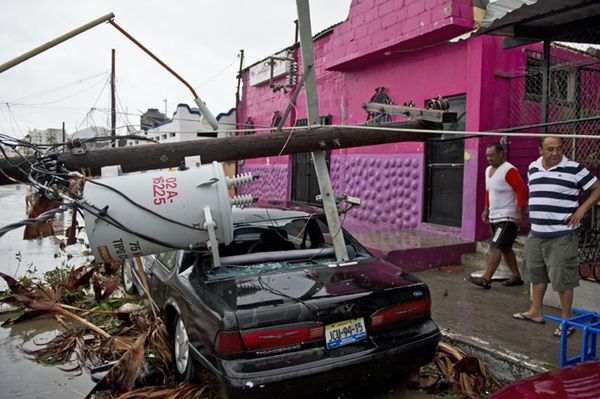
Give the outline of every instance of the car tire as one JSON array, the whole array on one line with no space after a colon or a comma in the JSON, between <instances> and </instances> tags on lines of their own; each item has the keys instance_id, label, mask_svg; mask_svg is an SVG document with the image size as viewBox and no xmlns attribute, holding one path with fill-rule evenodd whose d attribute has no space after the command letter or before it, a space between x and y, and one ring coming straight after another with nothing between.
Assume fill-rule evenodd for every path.
<instances>
[{"instance_id":1,"label":"car tire","mask_svg":"<svg viewBox=\"0 0 600 399\"><path fill-rule=\"evenodd\" d=\"M121 279L123 287L126 293L132 295L137 293L137 288L134 282L134 273L133 269L134 261L131 259L126 259L122 262L121 271Z\"/></svg>"},{"instance_id":2,"label":"car tire","mask_svg":"<svg viewBox=\"0 0 600 399\"><path fill-rule=\"evenodd\" d=\"M181 317L177 314L172 328L174 352L174 367L177 380L186 383L192 383L197 381L197 367L189 349L189 340L186 328Z\"/></svg>"}]
</instances>

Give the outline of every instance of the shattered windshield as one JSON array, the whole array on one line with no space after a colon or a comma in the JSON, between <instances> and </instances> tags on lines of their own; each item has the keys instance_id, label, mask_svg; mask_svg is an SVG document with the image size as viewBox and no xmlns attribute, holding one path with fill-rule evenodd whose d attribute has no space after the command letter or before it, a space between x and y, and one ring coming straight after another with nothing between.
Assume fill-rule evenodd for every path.
<instances>
[{"instance_id":1,"label":"shattered windshield","mask_svg":"<svg viewBox=\"0 0 600 399\"><path fill-rule=\"evenodd\" d=\"M228 245L220 245L219 250L221 261L221 266L215 268L212 264L212 256L208 252L200 255L199 263L209 280L290 270L305 269L318 265L332 264L336 262L331 236L327 224L322 220L322 216L307 215L300 218L295 214L294 217L284 217L246 221L235 225L233 241ZM351 236L343 230L339 233L344 235L350 261L371 257L367 250Z\"/></svg>"}]
</instances>

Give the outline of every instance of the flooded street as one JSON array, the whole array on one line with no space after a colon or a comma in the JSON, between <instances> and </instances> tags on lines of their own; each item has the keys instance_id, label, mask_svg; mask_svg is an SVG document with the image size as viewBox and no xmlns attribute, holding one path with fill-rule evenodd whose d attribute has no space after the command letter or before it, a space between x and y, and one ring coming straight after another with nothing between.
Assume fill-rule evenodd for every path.
<instances>
[{"instance_id":1,"label":"flooded street","mask_svg":"<svg viewBox=\"0 0 600 399\"><path fill-rule=\"evenodd\" d=\"M40 277L45 272L60 266L78 266L84 264L88 258L81 255L84 246L77 244L67 247L63 252L59 247L60 240L55 237L49 237L33 240L23 240L24 227L10 231L0 238L0 271L16 278L22 277L28 273ZM27 218L26 211L25 196L30 193L24 184L0 186L0 208L3 216L0 222L1 227ZM0 291L5 290L7 286L4 280L0 280ZM55 226L58 230L62 229L61 219ZM72 259L67 259L67 255L72 255ZM68 222L69 216L65 216Z\"/></svg>"},{"instance_id":2,"label":"flooded street","mask_svg":"<svg viewBox=\"0 0 600 399\"><path fill-rule=\"evenodd\" d=\"M54 365L43 365L28 359L19 347L30 349L41 348L37 344L43 343L55 337L57 324L53 318L39 318L6 328L0 327L0 399L10 399L24 398L39 399L46 398L79 399L84 398L93 386L92 380L87 373L77 376L73 373L64 372ZM0 315L0 324L7 319L7 315Z\"/></svg>"},{"instance_id":3,"label":"flooded street","mask_svg":"<svg viewBox=\"0 0 600 399\"><path fill-rule=\"evenodd\" d=\"M93 385L89 375L75 376L71 373L67 373L52 365L42 365L28 359L19 347L33 349L40 343L46 342L57 334L57 322L51 318L41 318L5 328L0 326L0 398L47 398L52 397L69 399L83 398ZM89 258L81 255L82 245L77 244L62 251L59 247L60 240L56 236L27 241L22 239L24 228L22 227L11 231L0 238L0 271L18 278L26 275L40 277L47 271L60 266L67 267L84 264ZM4 226L26 218L25 205L25 196L29 193L25 185L0 186L0 205L3 217L0 224ZM7 290L7 284L0 278L0 290ZM11 315L0 314L0 324ZM72 254L71 259L67 259L67 254ZM5 307L0 306L0 313ZM56 226L61 229L60 223Z\"/></svg>"}]
</instances>

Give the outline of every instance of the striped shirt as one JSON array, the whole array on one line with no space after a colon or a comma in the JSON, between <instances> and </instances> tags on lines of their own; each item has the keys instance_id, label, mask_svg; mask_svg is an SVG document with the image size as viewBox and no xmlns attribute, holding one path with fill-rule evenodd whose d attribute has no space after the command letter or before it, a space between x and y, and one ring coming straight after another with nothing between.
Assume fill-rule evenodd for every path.
<instances>
[{"instance_id":1,"label":"striped shirt","mask_svg":"<svg viewBox=\"0 0 600 399\"><path fill-rule=\"evenodd\" d=\"M598 180L587 169L578 163L563 156L559 164L547 170L543 166L541 157L530 164L528 171L529 199L529 213L531 224L531 234L540 237L556 237L568 234L579 226L569 228L566 219L575 212L579 206L578 196L581 190L587 190Z\"/></svg>"}]
</instances>

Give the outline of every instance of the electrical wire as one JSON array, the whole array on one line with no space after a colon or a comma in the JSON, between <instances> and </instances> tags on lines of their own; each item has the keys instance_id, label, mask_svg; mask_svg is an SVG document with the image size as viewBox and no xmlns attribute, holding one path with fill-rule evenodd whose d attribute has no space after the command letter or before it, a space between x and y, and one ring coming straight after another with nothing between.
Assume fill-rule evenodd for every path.
<instances>
[{"instance_id":1,"label":"electrical wire","mask_svg":"<svg viewBox=\"0 0 600 399\"><path fill-rule=\"evenodd\" d=\"M24 226L29 225L44 223L52 219L55 215L59 213L63 213L69 209L71 209L76 205L72 204L64 204L59 207L49 210L39 215L38 217L34 218L25 219L18 222L12 223L4 226L0 228L0 237L4 236L8 232L13 230Z\"/></svg>"},{"instance_id":2,"label":"electrical wire","mask_svg":"<svg viewBox=\"0 0 600 399\"><path fill-rule=\"evenodd\" d=\"M45 96L45 95L54 93L61 90L84 82L103 75L105 75L109 72L106 71L86 77L58 86L25 96L11 100L10 99L9 103L17 103L34 99L35 98Z\"/></svg>"}]
</instances>

